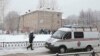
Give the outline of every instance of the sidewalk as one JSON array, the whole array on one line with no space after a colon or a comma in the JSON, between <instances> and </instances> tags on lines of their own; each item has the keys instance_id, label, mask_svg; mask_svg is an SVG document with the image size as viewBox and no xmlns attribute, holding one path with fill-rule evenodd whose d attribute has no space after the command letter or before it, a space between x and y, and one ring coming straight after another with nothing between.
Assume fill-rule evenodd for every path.
<instances>
[{"instance_id":1,"label":"sidewalk","mask_svg":"<svg viewBox=\"0 0 100 56\"><path fill-rule=\"evenodd\" d=\"M48 54L45 52L48 52L48 50L44 48L36 48L33 50L28 49L28 50L24 48L19 48L21 49L6 49L0 50L0 56L21 56L21 55L24 56L22 55L27 56L35 55L40 54L38 55L43 54ZM16 54L17 54L18 55L16 55Z\"/></svg>"},{"instance_id":2,"label":"sidewalk","mask_svg":"<svg viewBox=\"0 0 100 56\"><path fill-rule=\"evenodd\" d=\"M0 56L54 56L54 54L49 53L48 54L49 50L45 48L36 48L33 50L28 50L24 48L20 49L22 48L18 49L11 49L13 50L9 49L6 49L0 50ZM95 49L94 47L95 51L98 51L96 52L100 51L100 47L96 47ZM89 54L87 55L88 54L83 54L79 56L89 56ZM96 53L99 55L100 56L100 53ZM73 54L72 56L74 56Z\"/></svg>"}]
</instances>

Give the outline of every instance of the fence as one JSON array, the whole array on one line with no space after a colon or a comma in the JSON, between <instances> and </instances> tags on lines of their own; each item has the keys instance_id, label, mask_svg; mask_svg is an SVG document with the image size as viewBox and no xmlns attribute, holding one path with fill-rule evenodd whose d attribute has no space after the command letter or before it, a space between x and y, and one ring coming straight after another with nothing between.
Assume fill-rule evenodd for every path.
<instances>
[{"instance_id":1,"label":"fence","mask_svg":"<svg viewBox=\"0 0 100 56\"><path fill-rule=\"evenodd\" d=\"M16 48L21 47L25 47L29 45L29 42L27 41L23 41L25 42L0 42L0 48ZM45 41L34 41L33 44L34 48L43 47L44 47Z\"/></svg>"},{"instance_id":2,"label":"fence","mask_svg":"<svg viewBox=\"0 0 100 56\"><path fill-rule=\"evenodd\" d=\"M63 54L55 53L57 54L52 56L100 56L100 52L97 52L91 51L89 52L83 52L71 53L67 53Z\"/></svg>"}]
</instances>

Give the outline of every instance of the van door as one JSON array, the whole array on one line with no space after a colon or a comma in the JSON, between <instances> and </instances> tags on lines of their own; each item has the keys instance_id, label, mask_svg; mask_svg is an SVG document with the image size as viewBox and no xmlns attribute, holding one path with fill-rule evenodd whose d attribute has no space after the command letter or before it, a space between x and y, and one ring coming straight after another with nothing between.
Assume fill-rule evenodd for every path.
<instances>
[{"instance_id":1,"label":"van door","mask_svg":"<svg viewBox=\"0 0 100 56\"><path fill-rule=\"evenodd\" d=\"M84 40L84 36L83 32L74 32L74 48L82 48L82 43L83 41L81 40Z\"/></svg>"},{"instance_id":2,"label":"van door","mask_svg":"<svg viewBox=\"0 0 100 56\"><path fill-rule=\"evenodd\" d=\"M72 35L71 37L71 32L67 32L64 36L63 39L66 40L71 39Z\"/></svg>"},{"instance_id":3,"label":"van door","mask_svg":"<svg viewBox=\"0 0 100 56\"><path fill-rule=\"evenodd\" d=\"M73 41L72 36L72 32L66 32L66 33L63 37L63 44L66 45L67 48L69 49L73 47L72 45L73 45L72 39Z\"/></svg>"}]
</instances>

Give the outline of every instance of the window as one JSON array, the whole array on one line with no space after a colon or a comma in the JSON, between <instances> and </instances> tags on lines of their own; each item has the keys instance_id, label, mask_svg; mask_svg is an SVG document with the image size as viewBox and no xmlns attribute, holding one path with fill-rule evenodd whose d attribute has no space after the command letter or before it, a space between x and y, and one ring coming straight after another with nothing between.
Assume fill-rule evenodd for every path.
<instances>
[{"instance_id":1,"label":"window","mask_svg":"<svg viewBox=\"0 0 100 56\"><path fill-rule=\"evenodd\" d=\"M57 14L57 17L61 16L59 15L61 14Z\"/></svg>"},{"instance_id":2,"label":"window","mask_svg":"<svg viewBox=\"0 0 100 56\"><path fill-rule=\"evenodd\" d=\"M84 38L83 32L74 32L74 37L77 38Z\"/></svg>"},{"instance_id":3,"label":"window","mask_svg":"<svg viewBox=\"0 0 100 56\"><path fill-rule=\"evenodd\" d=\"M63 39L71 39L71 32L67 32L64 36Z\"/></svg>"},{"instance_id":4,"label":"window","mask_svg":"<svg viewBox=\"0 0 100 56\"><path fill-rule=\"evenodd\" d=\"M52 36L54 38L61 39L63 35L65 35L66 32L65 31L61 31L59 30L55 32Z\"/></svg>"}]
</instances>

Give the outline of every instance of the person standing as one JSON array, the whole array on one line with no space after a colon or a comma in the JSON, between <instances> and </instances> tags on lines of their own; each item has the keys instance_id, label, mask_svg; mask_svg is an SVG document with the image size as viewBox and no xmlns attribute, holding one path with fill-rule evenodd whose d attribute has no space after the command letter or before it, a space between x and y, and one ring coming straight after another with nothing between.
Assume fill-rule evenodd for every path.
<instances>
[{"instance_id":1,"label":"person standing","mask_svg":"<svg viewBox=\"0 0 100 56\"><path fill-rule=\"evenodd\" d=\"M32 43L33 45L33 41L35 37L33 32L32 31L29 35L29 46L27 48L28 51L28 48L31 48L31 50L34 50L33 47Z\"/></svg>"}]
</instances>

